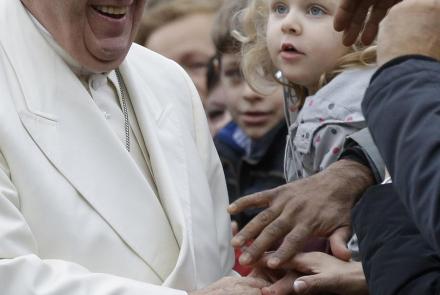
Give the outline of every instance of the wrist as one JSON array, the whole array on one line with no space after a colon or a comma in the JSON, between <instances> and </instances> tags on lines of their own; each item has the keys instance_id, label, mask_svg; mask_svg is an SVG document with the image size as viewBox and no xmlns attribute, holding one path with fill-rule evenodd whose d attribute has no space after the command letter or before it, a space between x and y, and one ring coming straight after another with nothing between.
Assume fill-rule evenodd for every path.
<instances>
[{"instance_id":1,"label":"wrist","mask_svg":"<svg viewBox=\"0 0 440 295\"><path fill-rule=\"evenodd\" d=\"M375 184L375 181L373 173L370 168L356 161L347 159L341 159L330 166L322 172L325 176L324 178L330 182L329 185L335 186L334 189L339 191L339 196L344 196L349 203L353 206L360 198L367 188Z\"/></svg>"}]
</instances>

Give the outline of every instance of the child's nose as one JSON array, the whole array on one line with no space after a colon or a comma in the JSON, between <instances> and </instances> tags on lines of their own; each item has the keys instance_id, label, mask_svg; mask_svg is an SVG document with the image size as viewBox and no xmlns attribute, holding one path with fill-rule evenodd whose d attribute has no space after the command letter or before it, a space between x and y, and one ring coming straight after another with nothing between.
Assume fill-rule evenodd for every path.
<instances>
[{"instance_id":1,"label":"child's nose","mask_svg":"<svg viewBox=\"0 0 440 295\"><path fill-rule=\"evenodd\" d=\"M283 33L288 34L296 34L296 35L301 33L301 27L300 22L298 18L294 16L289 16L284 18L282 25L282 29Z\"/></svg>"},{"instance_id":2,"label":"child's nose","mask_svg":"<svg viewBox=\"0 0 440 295\"><path fill-rule=\"evenodd\" d=\"M255 102L261 99L261 96L256 92L247 84L244 87L243 94L243 98L248 101L253 102Z\"/></svg>"}]
</instances>

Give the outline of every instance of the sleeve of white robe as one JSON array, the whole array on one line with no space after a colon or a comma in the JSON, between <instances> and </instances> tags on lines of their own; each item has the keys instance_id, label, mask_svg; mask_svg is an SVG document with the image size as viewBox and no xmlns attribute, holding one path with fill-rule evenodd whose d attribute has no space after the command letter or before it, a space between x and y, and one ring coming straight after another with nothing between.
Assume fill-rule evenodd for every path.
<instances>
[{"instance_id":1,"label":"sleeve of white robe","mask_svg":"<svg viewBox=\"0 0 440 295\"><path fill-rule=\"evenodd\" d=\"M183 73L187 80L187 84L190 88L192 100L195 132L195 138L199 153L205 166L206 174L208 178L208 182L211 192L212 203L214 208L217 234L217 243L219 248L221 267L224 271L224 276L239 276L232 269L234 265L234 253L230 243L232 236L232 232L230 215L227 213L228 201L225 178L222 166L211 136L207 122L206 115L199 95L194 85L189 79L188 74Z\"/></svg>"},{"instance_id":2,"label":"sleeve of white robe","mask_svg":"<svg viewBox=\"0 0 440 295\"><path fill-rule=\"evenodd\" d=\"M80 265L66 261L56 260L43 260L38 257L38 246L26 221L20 212L20 203L18 193L11 180L8 166L0 151L0 289L2 295L32 295L36 294L53 295L143 295L149 294L166 295L183 295L187 292L167 288L111 275L99 273L92 273Z\"/></svg>"}]
</instances>

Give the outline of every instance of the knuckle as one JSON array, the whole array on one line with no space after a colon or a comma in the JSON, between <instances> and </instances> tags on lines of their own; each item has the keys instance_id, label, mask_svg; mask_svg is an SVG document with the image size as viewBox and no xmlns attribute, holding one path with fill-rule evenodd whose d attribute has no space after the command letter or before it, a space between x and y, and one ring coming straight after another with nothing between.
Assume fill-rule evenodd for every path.
<instances>
[{"instance_id":1,"label":"knuckle","mask_svg":"<svg viewBox=\"0 0 440 295\"><path fill-rule=\"evenodd\" d=\"M263 245L261 245L256 241L247 247L246 252L250 254L253 257L258 257L260 253L261 253L265 250L261 250L262 247L263 249Z\"/></svg>"},{"instance_id":2,"label":"knuckle","mask_svg":"<svg viewBox=\"0 0 440 295\"><path fill-rule=\"evenodd\" d=\"M285 237L284 242L290 247L296 248L300 246L305 239L309 237L308 236L307 233L301 230L295 229L297 230L295 230L291 232Z\"/></svg>"},{"instance_id":3,"label":"knuckle","mask_svg":"<svg viewBox=\"0 0 440 295\"><path fill-rule=\"evenodd\" d=\"M259 214L258 215L258 220L260 224L266 225L270 223L275 218L276 214L276 213L273 209L269 208L268 208L264 210Z\"/></svg>"},{"instance_id":4,"label":"knuckle","mask_svg":"<svg viewBox=\"0 0 440 295\"><path fill-rule=\"evenodd\" d=\"M267 227L264 232L266 235L272 238L278 238L281 234L282 236L283 232L281 228L276 225L278 224L272 224L272 225Z\"/></svg>"},{"instance_id":5,"label":"knuckle","mask_svg":"<svg viewBox=\"0 0 440 295\"><path fill-rule=\"evenodd\" d=\"M248 206L249 203L251 199L251 196L246 196L242 197L234 201L233 204L238 207L243 207Z\"/></svg>"},{"instance_id":6,"label":"knuckle","mask_svg":"<svg viewBox=\"0 0 440 295\"><path fill-rule=\"evenodd\" d=\"M273 227L277 229L280 232L285 233L289 231L292 227L293 222L284 217L280 217L273 222Z\"/></svg>"},{"instance_id":7,"label":"knuckle","mask_svg":"<svg viewBox=\"0 0 440 295\"><path fill-rule=\"evenodd\" d=\"M285 237L284 242L290 246L288 247L294 247L294 245L298 243L301 239L302 237L300 235L296 234L292 234Z\"/></svg>"}]
</instances>

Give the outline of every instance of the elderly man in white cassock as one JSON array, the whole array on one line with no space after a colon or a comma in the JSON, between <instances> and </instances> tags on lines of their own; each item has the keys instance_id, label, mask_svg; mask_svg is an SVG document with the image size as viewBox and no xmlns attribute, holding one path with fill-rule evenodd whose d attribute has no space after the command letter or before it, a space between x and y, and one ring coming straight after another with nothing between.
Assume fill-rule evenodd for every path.
<instances>
[{"instance_id":1,"label":"elderly man in white cassock","mask_svg":"<svg viewBox=\"0 0 440 295\"><path fill-rule=\"evenodd\" d=\"M258 294L265 283L256 279L232 277L233 253L229 243L231 233L222 169L211 141L202 106L194 86L182 69L172 62L148 50L132 44L146 0L0 0L0 291L2 295L91 295Z\"/></svg>"}]
</instances>

